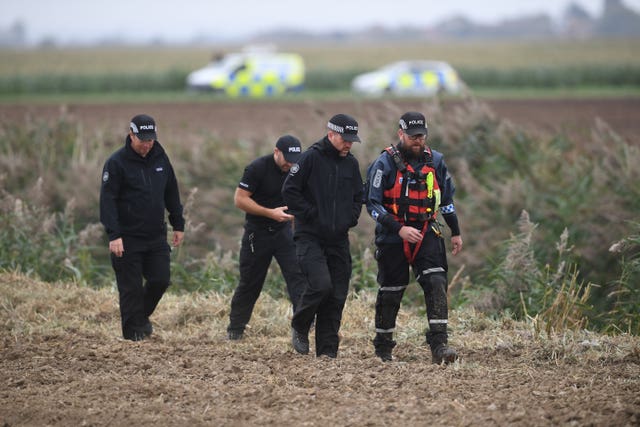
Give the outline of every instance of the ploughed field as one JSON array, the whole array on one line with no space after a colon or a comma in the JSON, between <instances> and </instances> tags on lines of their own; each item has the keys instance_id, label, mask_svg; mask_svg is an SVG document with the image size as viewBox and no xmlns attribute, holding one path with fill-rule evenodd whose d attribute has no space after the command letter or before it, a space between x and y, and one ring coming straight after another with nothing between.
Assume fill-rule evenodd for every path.
<instances>
[{"instance_id":1,"label":"ploughed field","mask_svg":"<svg viewBox=\"0 0 640 427\"><path fill-rule=\"evenodd\" d=\"M230 103L214 102L135 104L64 104L16 105L0 104L0 122L23 121L26 117L32 120L39 120L67 115L83 123L86 132L121 130L124 135L129 118L141 111L145 111L154 116L159 125L161 142L170 138L185 138L192 134L205 133L231 141L239 139L254 140L264 138L269 141L283 133L295 131L305 145L317 140L325 131L324 127L329 117L338 112L346 112L361 121L375 119L385 126L394 123L403 112L413 109L429 113L436 104L414 100L360 100L271 102L251 101ZM496 115L530 131L552 133L563 132L571 136L587 136L596 119L601 119L623 137L630 141L638 142L640 131L640 98L625 98L563 99L504 99L483 101ZM437 105L444 114L453 113L462 101L446 100ZM436 128L438 124L427 115L428 126ZM368 129L364 128L360 131L366 139L371 136Z\"/></svg>"},{"instance_id":2,"label":"ploughed field","mask_svg":"<svg viewBox=\"0 0 640 427\"><path fill-rule=\"evenodd\" d=\"M0 274L0 383L0 421L4 426L35 425L155 425L278 425L343 426L504 425L545 426L568 425L636 426L640 421L640 339L628 336L607 337L585 332L554 335L537 334L532 326L508 320L494 321L469 311L451 313L451 344L459 350L460 360L449 366L432 365L423 334L425 319L402 308L398 320L398 344L393 362L383 363L372 354L374 293L352 295L345 308L338 359L329 359L295 353L289 343L289 304L262 296L243 340L231 342L225 336L230 296L167 294L152 317L156 329L150 339L136 343L120 339L117 294L109 289L96 290L64 284L50 285L14 274Z\"/></svg>"}]
</instances>

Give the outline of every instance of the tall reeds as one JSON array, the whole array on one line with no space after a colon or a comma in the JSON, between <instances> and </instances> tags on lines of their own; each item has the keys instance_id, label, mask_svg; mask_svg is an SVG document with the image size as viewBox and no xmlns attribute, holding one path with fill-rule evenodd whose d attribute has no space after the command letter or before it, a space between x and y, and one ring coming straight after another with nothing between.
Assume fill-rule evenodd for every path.
<instances>
[{"instance_id":1,"label":"tall reeds","mask_svg":"<svg viewBox=\"0 0 640 427\"><path fill-rule=\"evenodd\" d=\"M622 140L602 121L594 121L591 139L576 141L567 135L545 136L531 135L495 117L485 105L471 99L447 115L438 101L423 104L430 123L429 145L444 153L457 187L456 202L465 243L464 252L449 259L451 276L455 276L451 298L453 305L470 305L485 312L501 312L521 318L537 319L541 331L590 326L617 332L638 331L637 249L627 250L621 260L619 254L607 251L613 242L626 239L629 248L637 248L637 232L630 225L640 211L640 149ZM93 129L89 135L80 123L63 111L57 119L46 121L26 117L23 123L4 123L0 128L0 269L24 271L49 281L72 280L92 286L111 286L114 280L109 264L106 238L98 221L98 196L102 164L108 155L122 144L123 135L107 129ZM237 258L244 214L233 206L233 193L244 166L257 156L273 150L259 141L223 141L213 136L185 131L179 143L165 143L180 181L187 220L186 244L172 253L173 292L216 291L229 294L237 282ZM376 289L376 266L373 257L373 222L364 211L359 224L350 234L353 252L353 290ZM363 116L361 127L375 129L378 135L357 148L363 171L388 141L379 115L394 115L403 108L385 100L383 111ZM274 298L285 297L284 284L275 264L264 288ZM413 285L404 296L410 305L423 305L419 287ZM305 122L290 131L305 134Z\"/></svg>"}]
</instances>

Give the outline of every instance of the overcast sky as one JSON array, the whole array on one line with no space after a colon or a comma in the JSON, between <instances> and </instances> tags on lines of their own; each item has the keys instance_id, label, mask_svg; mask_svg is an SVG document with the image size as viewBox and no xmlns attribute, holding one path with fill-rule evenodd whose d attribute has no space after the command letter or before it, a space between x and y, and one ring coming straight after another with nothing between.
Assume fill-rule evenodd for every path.
<instances>
[{"instance_id":1,"label":"overcast sky","mask_svg":"<svg viewBox=\"0 0 640 427\"><path fill-rule=\"evenodd\" d=\"M527 14L546 13L559 20L567 6L573 1L593 15L601 14L604 0L344 0L227 0L156 0L152 1L132 0L0 0L0 29L5 30L19 20L25 25L29 42L36 42L48 36L64 42L73 40L85 42L117 36L138 41L160 38L169 42L189 41L199 34L223 38L240 37L275 28L302 29L313 32L324 32L330 30L356 30L375 25L397 28L404 25L417 26L429 26L452 16L461 14L479 23L491 24ZM640 12L640 0L622 0L629 7Z\"/></svg>"}]
</instances>

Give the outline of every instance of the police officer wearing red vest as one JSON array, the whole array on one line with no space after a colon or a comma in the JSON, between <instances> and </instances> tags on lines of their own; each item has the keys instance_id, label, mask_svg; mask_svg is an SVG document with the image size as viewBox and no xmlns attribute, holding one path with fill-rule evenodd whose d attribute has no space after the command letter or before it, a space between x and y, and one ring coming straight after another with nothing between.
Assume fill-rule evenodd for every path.
<instances>
[{"instance_id":1,"label":"police officer wearing red vest","mask_svg":"<svg viewBox=\"0 0 640 427\"><path fill-rule=\"evenodd\" d=\"M229 340L238 340L242 338L256 302L261 292L271 261L275 257L285 280L288 292L294 312L305 285L305 278L298 267L291 223L294 217L288 212L282 196L282 185L291 167L296 164L302 152L300 140L292 135L283 135L277 141L273 153L257 158L247 166L235 192L234 199L236 207L246 212L244 228L239 258L240 279L231 301L230 320L227 330Z\"/></svg>"},{"instance_id":2,"label":"police officer wearing red vest","mask_svg":"<svg viewBox=\"0 0 640 427\"><path fill-rule=\"evenodd\" d=\"M129 133L123 146L108 158L104 165L100 198L100 219L108 235L112 266L115 272L119 296L122 330L124 339L139 341L151 336L153 329L149 319L170 283L170 248L167 241L167 226L165 220L165 211L169 212L168 219L173 229L172 244L176 247L182 243L185 224L176 176L166 153L157 140L157 127L153 118L141 113L131 119Z\"/></svg>"},{"instance_id":3,"label":"police officer wearing red vest","mask_svg":"<svg viewBox=\"0 0 640 427\"><path fill-rule=\"evenodd\" d=\"M392 350L397 343L392 339L403 294L409 283L409 266L423 290L429 325L426 340L430 346L433 363L451 363L457 359L457 352L448 346L447 260L443 236L435 216L440 213L451 231L452 254L457 254L462 248L462 239L453 200L455 187L441 153L426 146L427 124L424 115L418 112L406 112L399 120L398 143L385 149L367 170L367 210L376 222L375 238L379 288L375 308L375 337L373 341L376 355L386 362L392 361Z\"/></svg>"}]
</instances>

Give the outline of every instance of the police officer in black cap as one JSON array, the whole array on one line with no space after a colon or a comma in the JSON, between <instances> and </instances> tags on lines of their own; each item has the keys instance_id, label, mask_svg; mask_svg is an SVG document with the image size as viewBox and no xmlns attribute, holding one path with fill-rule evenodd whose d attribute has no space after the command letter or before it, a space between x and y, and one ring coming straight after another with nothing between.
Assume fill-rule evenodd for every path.
<instances>
[{"instance_id":1,"label":"police officer in black cap","mask_svg":"<svg viewBox=\"0 0 640 427\"><path fill-rule=\"evenodd\" d=\"M299 354L309 353L309 330L315 318L316 356L337 357L339 342L339 330L352 269L348 233L350 228L356 226L361 212L363 188L358 161L350 152L353 142L359 141L357 120L345 114L336 114L327 123L328 133L302 154L297 165L292 167L283 187L283 194L285 202L296 219L294 236L299 265L307 279L306 288L292 318L292 345Z\"/></svg>"},{"instance_id":2,"label":"police officer in black cap","mask_svg":"<svg viewBox=\"0 0 640 427\"><path fill-rule=\"evenodd\" d=\"M447 260L443 235L435 215L441 214L451 231L451 243L453 256L461 251L463 244L454 202L455 187L441 153L425 145L428 134L425 116L418 112L407 112L401 116L397 132L398 142L386 148L370 166L367 173L367 210L376 222L375 238L379 288L375 308L375 354L384 362L392 361L392 350L397 343L392 339L403 294L409 283L411 268L418 283L423 289L429 325L426 339L431 349L433 363L453 363L458 357L456 350L448 346Z\"/></svg>"},{"instance_id":3,"label":"police officer in black cap","mask_svg":"<svg viewBox=\"0 0 640 427\"><path fill-rule=\"evenodd\" d=\"M272 258L276 259L284 277L289 295L294 311L305 284L305 278L300 271L297 262L291 224L294 216L288 213L282 197L282 185L289 171L298 160L302 152L300 141L292 135L284 135L278 139L273 153L259 158L250 163L245 169L234 196L235 206L246 212L239 261L240 280L231 301L230 321L227 329L228 339L237 340L242 338L256 302L261 292Z\"/></svg>"},{"instance_id":4,"label":"police officer in black cap","mask_svg":"<svg viewBox=\"0 0 640 427\"><path fill-rule=\"evenodd\" d=\"M152 334L153 329L149 319L170 283L170 249L167 239L167 226L165 222L165 209L169 214L168 218L173 230L172 244L177 247L182 242L185 223L176 176L166 153L157 140L157 127L153 118L141 113L131 119L125 145L109 157L104 166L100 198L100 219L108 235L112 266L115 272L118 288L123 338L135 341L143 340Z\"/></svg>"}]
</instances>

